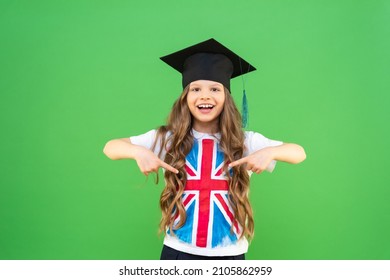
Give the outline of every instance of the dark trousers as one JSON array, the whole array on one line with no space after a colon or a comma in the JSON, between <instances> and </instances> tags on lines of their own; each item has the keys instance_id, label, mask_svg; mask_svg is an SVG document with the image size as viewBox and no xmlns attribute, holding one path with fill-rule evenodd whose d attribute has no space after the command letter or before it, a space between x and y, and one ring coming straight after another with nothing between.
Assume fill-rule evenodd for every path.
<instances>
[{"instance_id":1,"label":"dark trousers","mask_svg":"<svg viewBox=\"0 0 390 280\"><path fill-rule=\"evenodd\" d=\"M214 257L195 255L182 252L169 247L165 245L164 244L161 255L160 260L245 260L245 254L243 254L235 256L228 256Z\"/></svg>"}]
</instances>

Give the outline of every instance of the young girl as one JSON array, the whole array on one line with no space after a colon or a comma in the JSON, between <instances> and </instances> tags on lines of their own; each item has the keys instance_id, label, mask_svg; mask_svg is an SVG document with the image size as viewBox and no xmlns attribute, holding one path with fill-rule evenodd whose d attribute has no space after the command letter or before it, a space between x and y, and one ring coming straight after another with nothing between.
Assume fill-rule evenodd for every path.
<instances>
[{"instance_id":1,"label":"young girl","mask_svg":"<svg viewBox=\"0 0 390 280\"><path fill-rule=\"evenodd\" d=\"M243 132L241 125L241 116L234 103L230 93L230 79L243 74L242 69L248 69L246 73L256 69L244 60L213 39L211 39L162 58L161 59L182 73L184 91L174 104L166 125L138 136L108 141L103 152L111 159L135 159L142 173L146 175L157 171L161 167L165 170L164 175L166 185L161 195L160 202L162 213L160 229L166 232L161 259L244 259L248 248L248 242L254 234L254 224L251 206L248 199L249 187L249 177L252 172L259 174L265 170L272 171L277 160L292 163L298 163L304 160L306 156L301 146L268 139L260 134L253 132Z\"/></svg>"}]
</instances>

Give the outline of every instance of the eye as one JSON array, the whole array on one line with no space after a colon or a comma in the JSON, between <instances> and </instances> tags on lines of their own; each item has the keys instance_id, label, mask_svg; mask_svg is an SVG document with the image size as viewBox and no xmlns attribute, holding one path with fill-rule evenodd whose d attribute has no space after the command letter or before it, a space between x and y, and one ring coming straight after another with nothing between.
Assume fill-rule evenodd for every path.
<instances>
[{"instance_id":1,"label":"eye","mask_svg":"<svg viewBox=\"0 0 390 280\"><path fill-rule=\"evenodd\" d=\"M211 91L214 92L219 92L220 90L221 89L214 87L216 88L211 88Z\"/></svg>"},{"instance_id":2,"label":"eye","mask_svg":"<svg viewBox=\"0 0 390 280\"><path fill-rule=\"evenodd\" d=\"M189 89L194 92L199 92L200 90L200 88L199 87L196 87Z\"/></svg>"}]
</instances>

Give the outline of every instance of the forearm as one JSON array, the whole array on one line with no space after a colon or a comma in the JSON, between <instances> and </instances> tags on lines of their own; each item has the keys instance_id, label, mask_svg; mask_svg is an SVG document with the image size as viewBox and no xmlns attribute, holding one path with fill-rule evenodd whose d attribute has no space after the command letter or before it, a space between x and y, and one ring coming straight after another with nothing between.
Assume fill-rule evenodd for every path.
<instances>
[{"instance_id":1,"label":"forearm","mask_svg":"<svg viewBox=\"0 0 390 280\"><path fill-rule=\"evenodd\" d=\"M137 151L141 148L140 147L131 143L129 139L123 138L121 139L114 139L107 142L103 150L104 154L108 157L113 160L126 159L135 159Z\"/></svg>"},{"instance_id":2,"label":"forearm","mask_svg":"<svg viewBox=\"0 0 390 280\"><path fill-rule=\"evenodd\" d=\"M294 164L300 163L306 159L306 154L303 148L299 145L291 143L286 143L279 146L273 147L272 148L274 155L274 159L278 161L281 161L289 163Z\"/></svg>"}]
</instances>

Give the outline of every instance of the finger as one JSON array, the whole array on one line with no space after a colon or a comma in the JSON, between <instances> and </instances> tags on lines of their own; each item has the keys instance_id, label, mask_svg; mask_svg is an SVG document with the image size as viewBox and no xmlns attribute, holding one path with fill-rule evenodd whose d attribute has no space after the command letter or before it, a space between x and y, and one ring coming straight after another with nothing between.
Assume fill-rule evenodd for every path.
<instances>
[{"instance_id":1,"label":"finger","mask_svg":"<svg viewBox=\"0 0 390 280\"><path fill-rule=\"evenodd\" d=\"M160 164L161 167L176 174L180 173L179 172L179 171L170 165L166 163L163 161L161 161Z\"/></svg>"},{"instance_id":2,"label":"finger","mask_svg":"<svg viewBox=\"0 0 390 280\"><path fill-rule=\"evenodd\" d=\"M247 162L247 157L243 157L245 158L242 158L233 162L229 164L229 167L232 167L243 164Z\"/></svg>"},{"instance_id":3,"label":"finger","mask_svg":"<svg viewBox=\"0 0 390 280\"><path fill-rule=\"evenodd\" d=\"M249 163L247 163L246 168L246 170L249 170L254 172L255 168L255 166L253 164Z\"/></svg>"}]
</instances>

